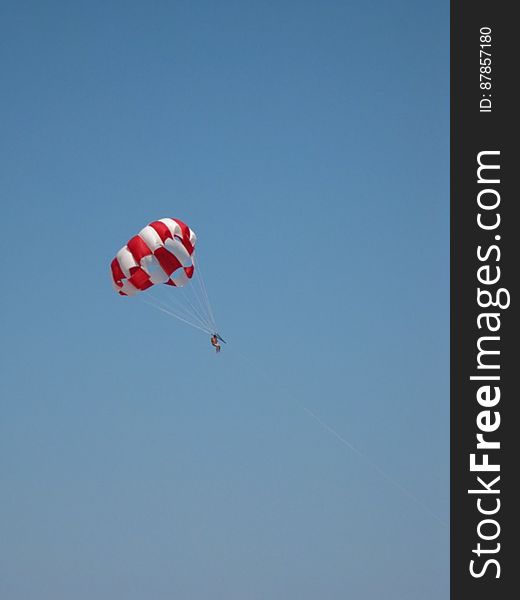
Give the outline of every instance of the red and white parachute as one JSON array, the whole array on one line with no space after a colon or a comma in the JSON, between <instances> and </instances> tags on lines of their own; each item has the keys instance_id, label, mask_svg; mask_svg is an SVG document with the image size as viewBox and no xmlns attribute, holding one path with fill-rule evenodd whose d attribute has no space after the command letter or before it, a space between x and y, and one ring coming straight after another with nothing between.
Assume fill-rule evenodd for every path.
<instances>
[{"instance_id":1,"label":"red and white parachute","mask_svg":"<svg viewBox=\"0 0 520 600\"><path fill-rule=\"evenodd\" d=\"M177 219L163 218L148 225L128 241L126 245L121 248L111 263L112 276L114 288L121 296L132 296L151 287L155 284L167 284L180 287L184 286L193 275L194 271L193 254L195 249L196 235L186 224Z\"/></svg>"},{"instance_id":2,"label":"red and white parachute","mask_svg":"<svg viewBox=\"0 0 520 600\"><path fill-rule=\"evenodd\" d=\"M204 282L201 277L200 270L195 268L195 256L196 234L184 222L173 218L163 218L149 224L127 242L117 253L111 264L111 272L113 287L121 296L132 296L146 291L147 303L197 328L209 333L216 332L216 325ZM147 290L163 288L159 283L183 289L185 286L192 291L175 297L158 298Z\"/></svg>"}]
</instances>

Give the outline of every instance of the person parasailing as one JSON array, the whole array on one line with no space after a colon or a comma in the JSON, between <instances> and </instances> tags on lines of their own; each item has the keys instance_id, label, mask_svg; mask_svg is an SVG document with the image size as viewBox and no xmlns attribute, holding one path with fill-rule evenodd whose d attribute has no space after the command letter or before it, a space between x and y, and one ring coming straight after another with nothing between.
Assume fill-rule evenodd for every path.
<instances>
[{"instance_id":1,"label":"person parasailing","mask_svg":"<svg viewBox=\"0 0 520 600\"><path fill-rule=\"evenodd\" d=\"M221 345L219 343L219 338L218 334L214 333L211 337L211 343L214 348L215 346L216 353L219 353L221 349Z\"/></svg>"}]
</instances>

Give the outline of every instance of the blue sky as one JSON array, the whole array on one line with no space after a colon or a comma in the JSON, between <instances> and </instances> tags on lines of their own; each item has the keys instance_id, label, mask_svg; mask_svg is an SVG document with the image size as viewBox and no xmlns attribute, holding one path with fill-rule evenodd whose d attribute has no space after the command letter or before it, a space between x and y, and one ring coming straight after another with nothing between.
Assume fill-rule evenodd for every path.
<instances>
[{"instance_id":1,"label":"blue sky","mask_svg":"<svg viewBox=\"0 0 520 600\"><path fill-rule=\"evenodd\" d=\"M0 152L2 219L1 251L6 261L2 289L0 462L1 488L0 594L8 600L269 599L437 600L448 597L448 530L419 504L448 521L448 326L449 5L420 1L382 2L223 2L3 2L0 11L2 73ZM197 232L199 253L219 327L228 344L217 358L204 335L140 303L113 294L106 271L115 252L147 222L166 216L182 218ZM363 459L305 412L304 405L370 460ZM416 498L417 502L373 468L369 460Z\"/></svg>"}]
</instances>

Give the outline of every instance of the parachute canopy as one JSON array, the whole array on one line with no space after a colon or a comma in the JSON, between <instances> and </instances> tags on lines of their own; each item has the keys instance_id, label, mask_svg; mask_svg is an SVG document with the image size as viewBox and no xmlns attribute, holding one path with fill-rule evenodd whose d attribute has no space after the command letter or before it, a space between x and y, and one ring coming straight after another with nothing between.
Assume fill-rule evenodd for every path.
<instances>
[{"instance_id":1,"label":"parachute canopy","mask_svg":"<svg viewBox=\"0 0 520 600\"><path fill-rule=\"evenodd\" d=\"M114 289L121 296L135 296L142 292L147 291L141 298L143 302L205 333L213 333L218 330L198 261L195 269L195 255L196 235L184 222L173 218L163 218L149 224L127 242L117 253L111 264L111 276ZM167 288L159 284L165 284L173 287ZM171 293L173 289L177 289L176 293ZM192 285L185 285L191 281Z\"/></svg>"},{"instance_id":2,"label":"parachute canopy","mask_svg":"<svg viewBox=\"0 0 520 600\"><path fill-rule=\"evenodd\" d=\"M182 288L193 276L195 268L193 258L196 241L196 235L185 223L177 219L169 218L163 218L149 224L127 242L117 253L111 264L113 287L121 296L132 296L157 284L165 284Z\"/></svg>"}]
</instances>

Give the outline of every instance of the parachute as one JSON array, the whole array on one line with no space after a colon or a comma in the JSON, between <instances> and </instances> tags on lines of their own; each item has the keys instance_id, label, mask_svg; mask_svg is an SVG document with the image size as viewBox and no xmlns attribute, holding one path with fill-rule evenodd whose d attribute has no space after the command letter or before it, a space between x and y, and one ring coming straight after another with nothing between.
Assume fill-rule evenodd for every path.
<instances>
[{"instance_id":1,"label":"parachute","mask_svg":"<svg viewBox=\"0 0 520 600\"><path fill-rule=\"evenodd\" d=\"M195 232L182 221L174 218L163 218L149 224L127 242L117 253L110 266L112 282L115 291L122 296L135 296L144 293L146 303L198 329L211 334L217 330L213 313L205 285L200 272L199 265L195 266L195 248L197 238ZM179 289L175 297L170 293L162 299L152 292L162 289L164 285ZM184 294L179 293L186 290Z\"/></svg>"}]
</instances>

